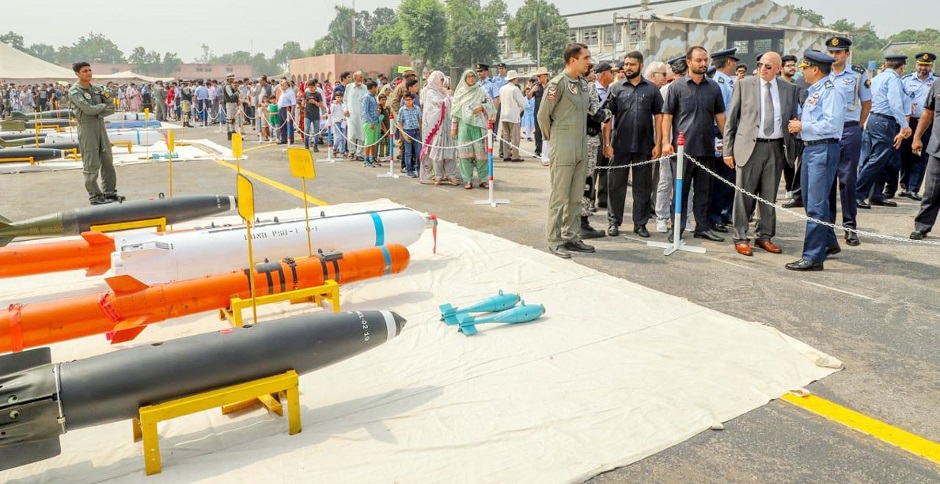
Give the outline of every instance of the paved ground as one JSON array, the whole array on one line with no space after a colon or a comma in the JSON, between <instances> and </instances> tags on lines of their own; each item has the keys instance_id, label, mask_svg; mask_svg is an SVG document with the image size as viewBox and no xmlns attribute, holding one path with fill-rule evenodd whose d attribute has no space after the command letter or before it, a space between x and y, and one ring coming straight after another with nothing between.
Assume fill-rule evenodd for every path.
<instances>
[{"instance_id":1,"label":"paved ground","mask_svg":"<svg viewBox=\"0 0 940 484\"><path fill-rule=\"evenodd\" d=\"M582 264L740 318L763 322L842 360L847 368L808 388L820 396L936 442L940 442L940 363L936 354L940 343L940 247L895 243L863 238L860 248L843 247L843 253L828 261L824 272L798 274L784 270L783 264L798 258L802 244L803 222L779 214L776 241L785 252L777 256L755 249L755 257L738 256L730 243L694 242L709 249L706 255L684 253L666 257L630 232L631 225L622 226L625 236L596 240L597 254L576 255L572 263ZM776 401L726 424L724 431L708 431L645 460L598 476L589 482L866 482L889 483L940 482L940 466L782 401ZM309 194L331 203L362 201L385 197L450 221L545 250L544 225L549 170L529 157L525 163L497 163L498 195L513 202L496 208L474 205L472 201L486 197L486 190L423 186L408 178L376 179L383 168L365 168L357 163L317 163L318 179L309 185ZM79 171L0 175L0 214L14 220L87 204ZM235 193L233 170L211 161L174 163L174 193ZM119 191L133 199L167 191L166 163L119 167ZM911 230L917 203L900 198L900 207L859 211L860 228L884 234L906 236ZM299 190L301 182L291 177L281 146L251 150L242 168ZM260 182L255 182L257 211L299 207L298 198ZM177 138L209 138L224 144L224 135L198 128L177 134ZM596 227L605 228L607 219L600 213L591 218ZM629 301L613 302L629 311ZM664 241L664 235L654 233L652 239Z\"/></svg>"}]
</instances>

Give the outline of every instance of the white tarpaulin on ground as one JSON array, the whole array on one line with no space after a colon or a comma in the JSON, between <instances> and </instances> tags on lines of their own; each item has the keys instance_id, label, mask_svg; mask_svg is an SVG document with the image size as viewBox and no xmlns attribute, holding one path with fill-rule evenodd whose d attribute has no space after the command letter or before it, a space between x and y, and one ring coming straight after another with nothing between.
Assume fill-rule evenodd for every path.
<instances>
[{"instance_id":1,"label":"white tarpaulin on ground","mask_svg":"<svg viewBox=\"0 0 940 484\"><path fill-rule=\"evenodd\" d=\"M30 55L4 43L0 43L0 81L21 83L26 82L44 81L46 82L58 80L69 81L75 81L76 77L71 70L48 62Z\"/></svg>"},{"instance_id":2,"label":"white tarpaulin on ground","mask_svg":"<svg viewBox=\"0 0 940 484\"><path fill-rule=\"evenodd\" d=\"M174 79L171 77L155 77L139 74L128 70L110 74L106 74L94 75L95 79L102 80L125 81L142 81L148 83L153 83L160 81L168 82Z\"/></svg>"},{"instance_id":3,"label":"white tarpaulin on ground","mask_svg":"<svg viewBox=\"0 0 940 484\"><path fill-rule=\"evenodd\" d=\"M213 482L491 483L577 481L655 453L835 371L839 362L769 327L744 321L494 236L441 221L438 254L433 255L430 229L411 249L413 262L403 274L341 287L343 309L393 309L409 320L401 336L377 349L301 378L302 434L288 436L286 420L255 410L230 419L213 410L160 424L163 474L145 479L148 483ZM132 442L130 421L66 433L60 457L0 473L2 482L141 482L144 478L141 444ZM466 305L500 291L519 292L528 304L545 304L547 314L535 323L507 326L479 326L479 335L467 337L439 321L439 304ZM0 281L0 305L55 297L55 293L105 288L100 278L86 279L75 273ZM162 323L146 329L133 345L224 328L214 313ZM56 362L112 351L102 335L53 345ZM385 201L318 208L328 215L395 206ZM309 311L310 307L284 306L261 308L261 324L277 324L273 313Z\"/></svg>"}]
</instances>

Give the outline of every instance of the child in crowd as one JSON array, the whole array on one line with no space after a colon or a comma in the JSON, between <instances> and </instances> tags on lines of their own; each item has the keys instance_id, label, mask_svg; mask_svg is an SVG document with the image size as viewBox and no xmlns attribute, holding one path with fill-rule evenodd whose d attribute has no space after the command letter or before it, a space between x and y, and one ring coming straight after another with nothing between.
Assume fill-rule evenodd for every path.
<instances>
[{"instance_id":1,"label":"child in crowd","mask_svg":"<svg viewBox=\"0 0 940 484\"><path fill-rule=\"evenodd\" d=\"M267 106L268 112L268 121L270 130L273 135L272 137L276 137L277 139L272 141L281 142L280 137L280 124L277 104L270 99L268 99L269 102Z\"/></svg>"},{"instance_id":2,"label":"child in crowd","mask_svg":"<svg viewBox=\"0 0 940 484\"><path fill-rule=\"evenodd\" d=\"M334 91L333 99L329 116L329 121L332 128L332 133L334 156L340 155L345 156L347 153L346 130L346 121L343 104L344 93L341 91Z\"/></svg>"},{"instance_id":3,"label":"child in crowd","mask_svg":"<svg viewBox=\"0 0 940 484\"><path fill-rule=\"evenodd\" d=\"M402 132L403 150L403 159L405 163L406 171L408 177L413 178L417 177L416 170L419 168L418 163L420 148L418 139L420 138L420 125L422 116L420 110L415 105L415 98L414 94L410 92L406 92L403 96L403 105L399 110L397 118L399 127Z\"/></svg>"},{"instance_id":4,"label":"child in crowd","mask_svg":"<svg viewBox=\"0 0 940 484\"><path fill-rule=\"evenodd\" d=\"M390 147L389 143L383 138L388 134L390 126L390 109L387 102L387 96L384 94L379 94L378 97L379 110L380 128L380 141L377 147L379 160L388 159L390 155L389 151Z\"/></svg>"},{"instance_id":5,"label":"child in crowd","mask_svg":"<svg viewBox=\"0 0 940 484\"><path fill-rule=\"evenodd\" d=\"M361 113L363 126L364 140L363 156L364 158L363 165L371 167L380 166L376 158L380 127L379 110L378 103L376 96L378 89L375 81L370 80L366 82L368 94L362 97L361 104Z\"/></svg>"},{"instance_id":6,"label":"child in crowd","mask_svg":"<svg viewBox=\"0 0 940 484\"><path fill-rule=\"evenodd\" d=\"M268 119L261 116L262 120L261 125L261 139L265 142L270 141L270 127L268 121ZM261 100L259 104L259 110L262 112L268 112L269 108L269 100L268 96L262 96Z\"/></svg>"}]
</instances>

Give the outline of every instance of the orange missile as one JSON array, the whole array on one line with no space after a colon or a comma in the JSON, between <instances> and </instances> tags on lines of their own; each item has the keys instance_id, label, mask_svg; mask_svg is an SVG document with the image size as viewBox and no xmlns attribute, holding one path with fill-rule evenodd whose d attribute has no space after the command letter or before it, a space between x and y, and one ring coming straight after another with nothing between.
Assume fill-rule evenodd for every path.
<instances>
[{"instance_id":1,"label":"orange missile","mask_svg":"<svg viewBox=\"0 0 940 484\"><path fill-rule=\"evenodd\" d=\"M71 270L86 269L86 276L102 275L111 267L110 256L115 249L114 238L99 232L82 232L81 239L71 240L59 240L34 244L14 244L0 249L0 278Z\"/></svg>"},{"instance_id":2,"label":"orange missile","mask_svg":"<svg viewBox=\"0 0 940 484\"><path fill-rule=\"evenodd\" d=\"M249 281L245 270L210 276L149 286L128 275L121 275L105 279L112 291L25 305L11 304L5 313L0 313L0 352L16 351L96 334L114 332L111 343L125 342L135 338L147 325L175 317L228 308L232 297L250 298ZM342 253L327 254L296 260L259 264L255 278L256 294L260 296L321 285L329 278L341 284L400 272L408 266L411 257L405 246L393 244Z\"/></svg>"}]
</instances>

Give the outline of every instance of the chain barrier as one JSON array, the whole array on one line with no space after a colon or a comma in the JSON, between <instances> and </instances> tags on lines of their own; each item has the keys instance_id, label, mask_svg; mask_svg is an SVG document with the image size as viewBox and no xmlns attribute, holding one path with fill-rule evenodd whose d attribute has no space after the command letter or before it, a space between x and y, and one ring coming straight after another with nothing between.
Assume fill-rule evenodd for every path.
<instances>
[{"instance_id":1,"label":"chain barrier","mask_svg":"<svg viewBox=\"0 0 940 484\"><path fill-rule=\"evenodd\" d=\"M816 219L773 203L736 185L736 184L722 177L698 161L690 155L686 154L685 157L691 162L714 178L729 186L735 190L763 204L774 207L777 210L784 212L802 220L811 221L817 224L831 228L837 231L845 231L861 236L871 237L888 241L937 246L940 246L940 242L936 241L918 240L875 233L842 226Z\"/></svg>"}]
</instances>

